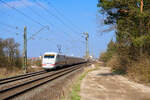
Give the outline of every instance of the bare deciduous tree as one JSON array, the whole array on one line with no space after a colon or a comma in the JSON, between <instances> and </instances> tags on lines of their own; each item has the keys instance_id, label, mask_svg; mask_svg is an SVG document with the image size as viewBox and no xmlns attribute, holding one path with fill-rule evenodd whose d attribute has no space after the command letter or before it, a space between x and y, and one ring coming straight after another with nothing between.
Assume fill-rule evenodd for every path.
<instances>
[{"instance_id":1,"label":"bare deciduous tree","mask_svg":"<svg viewBox=\"0 0 150 100\"><path fill-rule=\"evenodd\" d=\"M0 65L1 67L5 67L8 66L6 67L15 66L20 66L21 68L21 59L19 49L19 44L15 42L13 38L9 38L4 40L0 39Z\"/></svg>"}]
</instances>

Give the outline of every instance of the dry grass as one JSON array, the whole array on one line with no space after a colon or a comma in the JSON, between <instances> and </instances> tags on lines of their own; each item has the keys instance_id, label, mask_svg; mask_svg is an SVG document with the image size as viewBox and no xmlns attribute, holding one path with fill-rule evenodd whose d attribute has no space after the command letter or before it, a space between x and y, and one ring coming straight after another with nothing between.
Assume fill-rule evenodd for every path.
<instances>
[{"instance_id":1,"label":"dry grass","mask_svg":"<svg viewBox=\"0 0 150 100\"><path fill-rule=\"evenodd\" d=\"M135 62L133 62L129 65L128 70L128 76L133 79L137 81L138 81L146 83L150 83L150 58L145 56L142 57L141 57Z\"/></svg>"},{"instance_id":2,"label":"dry grass","mask_svg":"<svg viewBox=\"0 0 150 100\"><path fill-rule=\"evenodd\" d=\"M106 66L111 67L113 72L115 72L117 74L125 74L126 72L126 64L123 63L125 63L123 60L122 61L120 57L116 55L117 56L114 56L108 61Z\"/></svg>"},{"instance_id":3,"label":"dry grass","mask_svg":"<svg viewBox=\"0 0 150 100\"><path fill-rule=\"evenodd\" d=\"M14 67L8 68L1 67L0 70L0 79L5 78L6 78L18 75L23 74L24 74L23 70L19 68ZM33 68L29 67L28 70L28 72L33 72L38 71L43 69L41 67L35 68Z\"/></svg>"},{"instance_id":4,"label":"dry grass","mask_svg":"<svg viewBox=\"0 0 150 100\"><path fill-rule=\"evenodd\" d=\"M73 85L71 94L70 95L70 100L80 100L81 98L80 94L81 88L80 88L82 80L84 79L89 72L96 70L100 68L100 65L101 67L103 63L101 62L96 63L98 62L95 62L95 63L91 65L91 66L84 69L84 71L74 85Z\"/></svg>"},{"instance_id":5,"label":"dry grass","mask_svg":"<svg viewBox=\"0 0 150 100\"><path fill-rule=\"evenodd\" d=\"M110 61L107 62L107 66L110 67L118 69L120 65L120 64L118 60L119 60L117 56L113 56Z\"/></svg>"},{"instance_id":6,"label":"dry grass","mask_svg":"<svg viewBox=\"0 0 150 100\"><path fill-rule=\"evenodd\" d=\"M98 61L100 62L94 62L95 67L97 68L101 66L105 66L104 62Z\"/></svg>"},{"instance_id":7,"label":"dry grass","mask_svg":"<svg viewBox=\"0 0 150 100\"><path fill-rule=\"evenodd\" d=\"M22 72L19 68L13 67L10 69L4 68L0 68L0 79L3 78L5 78L18 75L21 74L22 74Z\"/></svg>"},{"instance_id":8,"label":"dry grass","mask_svg":"<svg viewBox=\"0 0 150 100\"><path fill-rule=\"evenodd\" d=\"M123 74L127 73L128 76L132 79L138 82L146 83L150 83L150 57L149 57L145 55L144 55L140 57L135 61L131 60L129 61L131 62L129 62L123 59L129 59L126 57L127 58L123 57L125 58L122 57L122 58L118 56L113 56L112 59L107 62L107 66L112 68L112 71L118 74Z\"/></svg>"},{"instance_id":9,"label":"dry grass","mask_svg":"<svg viewBox=\"0 0 150 100\"><path fill-rule=\"evenodd\" d=\"M43 70L42 67L33 68L29 67L28 68L28 72L34 72L38 71Z\"/></svg>"}]
</instances>

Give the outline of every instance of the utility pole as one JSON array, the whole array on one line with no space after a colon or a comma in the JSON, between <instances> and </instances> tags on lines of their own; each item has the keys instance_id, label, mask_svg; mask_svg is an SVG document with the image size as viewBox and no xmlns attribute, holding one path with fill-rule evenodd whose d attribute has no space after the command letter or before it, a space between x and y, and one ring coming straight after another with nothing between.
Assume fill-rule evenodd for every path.
<instances>
[{"instance_id":1,"label":"utility pole","mask_svg":"<svg viewBox=\"0 0 150 100\"><path fill-rule=\"evenodd\" d=\"M24 73L27 73L27 27L25 25L24 30L24 36L23 34L24 40L24 44L23 57L23 69Z\"/></svg>"},{"instance_id":2,"label":"utility pole","mask_svg":"<svg viewBox=\"0 0 150 100\"><path fill-rule=\"evenodd\" d=\"M89 51L88 42L89 36L88 32L84 32L83 34L85 35L86 45L86 55L85 56L87 60L89 57Z\"/></svg>"},{"instance_id":3,"label":"utility pole","mask_svg":"<svg viewBox=\"0 0 150 100\"><path fill-rule=\"evenodd\" d=\"M58 53L61 53L62 46L61 45L57 45L58 51Z\"/></svg>"}]
</instances>

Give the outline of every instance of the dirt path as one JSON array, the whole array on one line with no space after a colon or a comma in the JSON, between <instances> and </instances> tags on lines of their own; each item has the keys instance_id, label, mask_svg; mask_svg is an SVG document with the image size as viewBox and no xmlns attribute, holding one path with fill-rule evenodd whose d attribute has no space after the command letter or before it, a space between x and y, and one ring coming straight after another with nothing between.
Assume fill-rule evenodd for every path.
<instances>
[{"instance_id":1,"label":"dirt path","mask_svg":"<svg viewBox=\"0 0 150 100\"><path fill-rule=\"evenodd\" d=\"M113 75L110 70L110 68L106 67L102 67L98 70L96 70L89 73L88 74L83 80L81 86L81 100L150 100L150 87L145 86L134 82L129 81L128 79L120 75Z\"/></svg>"}]
</instances>

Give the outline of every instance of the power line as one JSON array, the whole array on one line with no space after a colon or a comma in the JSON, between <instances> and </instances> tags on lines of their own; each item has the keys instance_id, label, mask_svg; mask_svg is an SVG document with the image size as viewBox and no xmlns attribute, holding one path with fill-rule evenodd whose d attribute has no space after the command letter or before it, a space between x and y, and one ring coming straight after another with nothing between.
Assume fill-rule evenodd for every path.
<instances>
[{"instance_id":1,"label":"power line","mask_svg":"<svg viewBox=\"0 0 150 100\"><path fill-rule=\"evenodd\" d=\"M32 21L44 27L46 26L44 26L40 23L35 20L31 17L27 15L21 11L17 9L16 8L11 6L5 2L1 0L0 1L1 2L6 5L10 8L21 14ZM43 7L42 5L38 3L39 5ZM45 10L48 12L49 12L47 9ZM55 15L54 14L54 16L55 16ZM65 23L64 22L64 24L65 24ZM10 26L9 25L9 27L10 27ZM12 26L11 25L11 27L12 27ZM14 29L14 26L13 27ZM66 31L66 33L67 33L67 32Z\"/></svg>"},{"instance_id":2,"label":"power line","mask_svg":"<svg viewBox=\"0 0 150 100\"><path fill-rule=\"evenodd\" d=\"M21 14L32 21L33 22L42 26L45 26L43 25L42 24L31 17L27 15L21 11L16 8L11 6L5 2L1 0L0 1L1 2L10 8Z\"/></svg>"},{"instance_id":3,"label":"power line","mask_svg":"<svg viewBox=\"0 0 150 100\"><path fill-rule=\"evenodd\" d=\"M64 45L68 45L67 48L71 49L69 50L74 50L75 49L79 51L81 51L81 48L83 47L81 45L74 44L70 41L67 41L66 39L67 44ZM53 39L45 39L43 40L50 41L50 43L51 43ZM62 46L62 41L61 43L57 43L57 44L61 44ZM53 42L52 44L53 44L57 42ZM80 48L79 46L80 46L81 46ZM75 42L74 41L74 43L75 43ZM64 46L64 48L65 48L65 47Z\"/></svg>"},{"instance_id":4,"label":"power line","mask_svg":"<svg viewBox=\"0 0 150 100\"><path fill-rule=\"evenodd\" d=\"M45 26L43 27L35 33L33 34L32 35L28 40L31 40L32 39L44 29L47 28L49 31L49 26Z\"/></svg>"},{"instance_id":5,"label":"power line","mask_svg":"<svg viewBox=\"0 0 150 100\"><path fill-rule=\"evenodd\" d=\"M35 2L37 5L43 9L49 14L59 20L62 24L75 33L79 33L77 32L73 29L71 29L73 28L68 25L66 24L65 23L61 18L56 15L52 14L49 10L50 9L48 9L39 3L37 2Z\"/></svg>"},{"instance_id":6,"label":"power line","mask_svg":"<svg viewBox=\"0 0 150 100\"><path fill-rule=\"evenodd\" d=\"M44 17L40 15L39 13L37 13L36 11L31 8L31 7L27 7L30 8L31 11L32 11L34 14L36 14L37 16L39 16L39 17ZM54 26L54 24L52 24L52 22L50 22L51 25ZM25 3L22 1L22 2L25 5ZM46 22L49 22L46 20ZM45 18L43 18L44 20ZM39 4L39 3L38 4ZM41 5L41 4L40 4ZM38 5L39 6L39 5ZM45 9L44 9L45 10ZM37 33L37 32L36 32ZM65 32L64 32L65 33Z\"/></svg>"},{"instance_id":7,"label":"power line","mask_svg":"<svg viewBox=\"0 0 150 100\"><path fill-rule=\"evenodd\" d=\"M72 41L77 41L83 43L83 41L81 40L75 39L74 37L72 38L70 39L72 40L67 39L67 41L71 41L68 43L74 42ZM69 34L67 35L68 34L65 34L68 36L69 35L69 36L73 37ZM63 33L66 33L68 32L63 31L65 32ZM60 35L61 35L61 34L60 33Z\"/></svg>"},{"instance_id":8,"label":"power line","mask_svg":"<svg viewBox=\"0 0 150 100\"><path fill-rule=\"evenodd\" d=\"M46 20L42 15L41 17L41 13L40 15L37 11L33 10L30 6L28 7L30 10L31 11L39 17L42 18L47 22L49 22L49 24L53 26L53 24L48 20ZM26 5L23 0L21 0L22 4L25 5Z\"/></svg>"},{"instance_id":9,"label":"power line","mask_svg":"<svg viewBox=\"0 0 150 100\"><path fill-rule=\"evenodd\" d=\"M14 26L4 23L0 22L1 25L6 26L5 28L2 29L3 30L7 32L8 34L8 32L14 33L14 32L11 32L13 31L8 29L9 28L12 29L16 29L14 30L22 32L24 31L20 29L16 26ZM17 32L16 33L15 31L15 35L21 35ZM7 28L6 27L9 27Z\"/></svg>"},{"instance_id":10,"label":"power line","mask_svg":"<svg viewBox=\"0 0 150 100\"><path fill-rule=\"evenodd\" d=\"M0 24L8 27L12 29L14 29L22 31L23 30L20 30L17 26L13 26L5 23L0 22Z\"/></svg>"},{"instance_id":11,"label":"power line","mask_svg":"<svg viewBox=\"0 0 150 100\"><path fill-rule=\"evenodd\" d=\"M61 11L56 8L50 1L46 1L49 3L47 4L50 4L57 13L67 21L69 21L67 22L71 24L69 25L71 25L76 28L76 29L81 31L80 34L82 31L78 26L73 23L72 22L72 21L68 19L65 15L61 13Z\"/></svg>"},{"instance_id":12,"label":"power line","mask_svg":"<svg viewBox=\"0 0 150 100\"><path fill-rule=\"evenodd\" d=\"M41 7L43 9L50 15L57 19L64 25L69 29L75 33L77 33L79 32L76 32L69 28L71 26L66 25L59 17L53 14L48 10L50 9L48 9L39 3L37 2L35 2L37 6ZM64 31L64 33L68 33L66 32ZM76 41L81 41L79 40L78 40ZM37 0L35 0L35 1L36 1ZM77 35L78 34L76 34L76 35Z\"/></svg>"}]
</instances>

